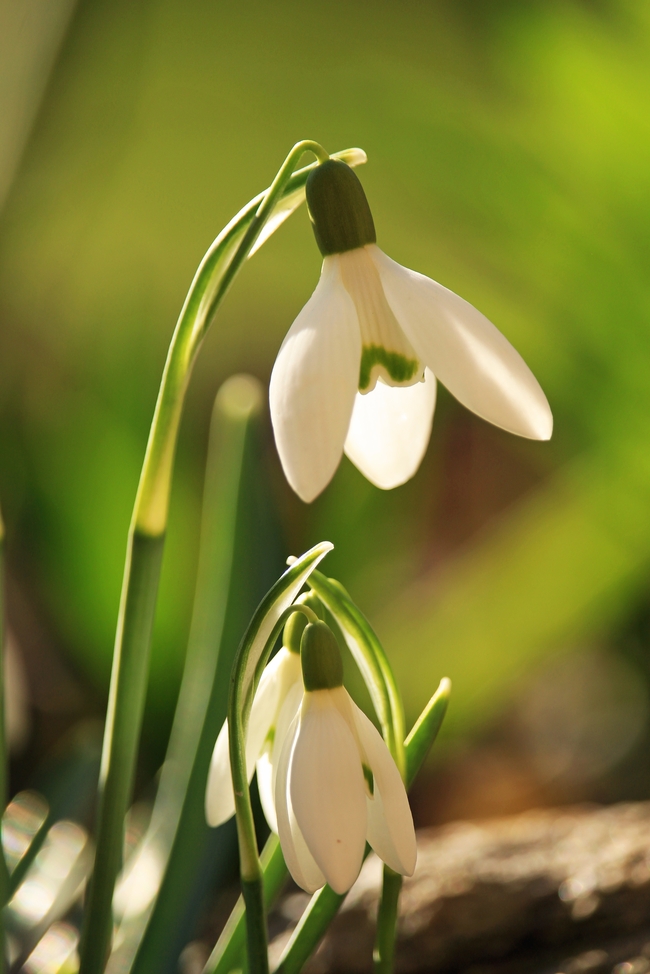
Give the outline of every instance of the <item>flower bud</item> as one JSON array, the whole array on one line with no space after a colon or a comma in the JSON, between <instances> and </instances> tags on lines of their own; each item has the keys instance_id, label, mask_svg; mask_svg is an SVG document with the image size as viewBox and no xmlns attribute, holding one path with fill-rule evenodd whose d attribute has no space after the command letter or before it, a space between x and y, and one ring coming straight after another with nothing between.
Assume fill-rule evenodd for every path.
<instances>
[{"instance_id":1,"label":"flower bud","mask_svg":"<svg viewBox=\"0 0 650 974\"><path fill-rule=\"evenodd\" d=\"M317 244L323 256L346 252L376 242L374 222L363 187L353 170L343 162L331 159L315 167L309 176L306 185L306 200Z\"/></svg>"},{"instance_id":2,"label":"flower bud","mask_svg":"<svg viewBox=\"0 0 650 974\"><path fill-rule=\"evenodd\" d=\"M284 628L282 645L295 654L300 654L301 638L308 621L307 617L303 612L295 611L290 616ZM322 603L315 592L311 591L300 596L295 603L304 605L311 609L320 619L324 619L325 611Z\"/></svg>"},{"instance_id":3,"label":"flower bud","mask_svg":"<svg viewBox=\"0 0 650 974\"><path fill-rule=\"evenodd\" d=\"M303 679L305 690L309 692L326 689L334 689L343 685L343 665L341 655L336 638L329 627L323 621L312 624L308 624L303 633L301 643L301 658Z\"/></svg>"}]
</instances>

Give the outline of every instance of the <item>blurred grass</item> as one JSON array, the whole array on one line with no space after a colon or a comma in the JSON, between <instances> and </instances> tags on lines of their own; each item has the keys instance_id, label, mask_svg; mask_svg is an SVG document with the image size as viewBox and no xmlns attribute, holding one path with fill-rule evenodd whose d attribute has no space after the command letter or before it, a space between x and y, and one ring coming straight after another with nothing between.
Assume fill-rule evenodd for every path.
<instances>
[{"instance_id":1,"label":"blurred grass","mask_svg":"<svg viewBox=\"0 0 650 974\"><path fill-rule=\"evenodd\" d=\"M204 0L81 0L0 227L0 481L17 565L44 601L67 648L100 686L107 680L128 519L167 342L195 267L213 236L238 208L265 184L297 138L317 138L331 149L360 144L370 156L361 176L374 210L380 243L393 258L432 276L478 305L518 347L550 396L557 432L550 446L508 440L505 450L536 471L538 486L453 558L422 574L435 541L426 518L439 502L440 441L461 408L442 395L430 455L414 482L389 494L378 493L345 462L324 497L307 510L290 496L273 467L271 482L285 519L288 549L296 552L325 537L337 546L328 565L374 618L402 678L411 714L444 672L455 680L449 727L461 731L495 705L511 680L541 655L591 629L607 627L635 600L648 570L650 471L646 456L650 418L649 246L650 192L650 13L638 2L368 2L212 4ZM198 503L210 401L224 376L242 368L266 379L282 336L315 285L320 261L304 211L295 217L250 264L226 303L199 362L183 429L154 653L152 704L164 713L177 685L193 586Z\"/></svg>"}]
</instances>

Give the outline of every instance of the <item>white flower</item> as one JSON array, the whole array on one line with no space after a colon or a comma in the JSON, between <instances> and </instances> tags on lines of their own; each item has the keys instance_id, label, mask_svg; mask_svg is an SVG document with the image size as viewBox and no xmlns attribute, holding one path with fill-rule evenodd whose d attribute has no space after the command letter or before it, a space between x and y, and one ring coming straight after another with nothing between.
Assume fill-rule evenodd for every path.
<instances>
[{"instance_id":1,"label":"white flower","mask_svg":"<svg viewBox=\"0 0 650 974\"><path fill-rule=\"evenodd\" d=\"M265 668L254 698L249 719L246 743L246 759L249 782L257 766L259 791L265 814L270 826L277 831L273 801L272 771L274 754L279 752L290 724L300 705L302 694L300 656L283 646ZM219 826L235 813L230 764L228 724L227 720L222 727L214 748L208 778L205 802L206 819L210 826Z\"/></svg>"},{"instance_id":2,"label":"white flower","mask_svg":"<svg viewBox=\"0 0 650 974\"><path fill-rule=\"evenodd\" d=\"M301 707L285 740L278 766L275 799L279 835L286 863L296 883L310 893L327 883L338 893L346 892L358 877L367 841L381 859L397 872L412 876L417 854L413 821L401 776L383 740L374 726L341 687L304 693ZM364 772L364 767L372 773L372 794Z\"/></svg>"},{"instance_id":3,"label":"white flower","mask_svg":"<svg viewBox=\"0 0 650 974\"><path fill-rule=\"evenodd\" d=\"M288 482L303 500L312 501L331 480L344 451L371 482L385 490L406 482L418 468L430 436L438 378L460 402L486 420L506 430L528 438L546 440L552 433L552 415L543 390L519 354L489 320L465 300L431 279L395 263L377 247L371 215L358 178L346 164L330 160L314 169L307 182L307 199L318 243L324 255L321 277L316 290L291 327L281 347L270 380L270 406L277 447Z\"/></svg>"},{"instance_id":4,"label":"white flower","mask_svg":"<svg viewBox=\"0 0 650 974\"><path fill-rule=\"evenodd\" d=\"M413 875L417 854L414 826L402 778L381 736L371 722L353 702L341 684L340 656L333 636L324 623L306 626L301 650L305 686L319 687L305 690L301 706L286 736L279 759L275 789L275 804L279 836L285 861L296 883L308 892L313 892L327 883L338 893L345 893L356 880L362 863L366 841L393 870L405 875ZM338 659L333 680L323 636L330 642ZM310 635L319 636L312 661L306 660Z\"/></svg>"}]
</instances>

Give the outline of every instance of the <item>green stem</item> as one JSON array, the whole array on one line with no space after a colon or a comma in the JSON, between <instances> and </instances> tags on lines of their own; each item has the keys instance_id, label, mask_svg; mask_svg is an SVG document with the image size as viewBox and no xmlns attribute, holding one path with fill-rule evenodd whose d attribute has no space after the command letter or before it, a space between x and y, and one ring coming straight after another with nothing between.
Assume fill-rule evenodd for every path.
<instances>
[{"instance_id":1,"label":"green stem","mask_svg":"<svg viewBox=\"0 0 650 974\"><path fill-rule=\"evenodd\" d=\"M150 636L153 623L163 549L164 535L153 537L137 532L132 535L127 558L126 586L123 592L106 724L104 748L100 772L96 859L85 913L81 947L81 963L84 974L101 974L107 958L112 930L112 902L115 879L121 866L125 814L131 797L148 669Z\"/></svg>"},{"instance_id":2,"label":"green stem","mask_svg":"<svg viewBox=\"0 0 650 974\"><path fill-rule=\"evenodd\" d=\"M321 940L344 900L347 894L337 894L327 884L314 895L296 927L274 974L298 974ZM407 786L411 785L440 729L448 705L451 683L445 678L404 742L407 774L406 778Z\"/></svg>"},{"instance_id":3,"label":"green stem","mask_svg":"<svg viewBox=\"0 0 650 974\"><path fill-rule=\"evenodd\" d=\"M5 602L4 556L5 542L4 522L0 511L0 813L4 812L7 803L8 783L8 771L5 714L5 620L4 616ZM6 954L5 933L2 909L8 900L9 896L10 883L8 869L1 841L0 842L0 972L5 972Z\"/></svg>"},{"instance_id":4,"label":"green stem","mask_svg":"<svg viewBox=\"0 0 650 974\"><path fill-rule=\"evenodd\" d=\"M383 871L383 881L377 921L377 932L373 957L373 962L375 974L392 974L396 939L396 921L398 910L399 899L402 883L402 876L385 865Z\"/></svg>"},{"instance_id":5,"label":"green stem","mask_svg":"<svg viewBox=\"0 0 650 974\"><path fill-rule=\"evenodd\" d=\"M243 966L243 957L246 940L246 911L243 897L240 897L224 929L203 970L203 974L227 974L231 971ZM271 832L260 858L263 875L265 905L267 912L278 896L288 876L288 872L277 835Z\"/></svg>"},{"instance_id":6,"label":"green stem","mask_svg":"<svg viewBox=\"0 0 650 974\"><path fill-rule=\"evenodd\" d=\"M373 962L375 974L392 974L396 942L399 899L403 878L384 864L382 890L379 904ZM445 712L434 706L435 696L420 716L407 741L405 749L406 763L405 772L406 780L412 781L430 746L431 739L437 735ZM449 692L449 681L443 681L438 692L444 694ZM409 778L409 763L412 774Z\"/></svg>"},{"instance_id":7,"label":"green stem","mask_svg":"<svg viewBox=\"0 0 650 974\"><path fill-rule=\"evenodd\" d=\"M50 810L34 835L26 852L18 862L9 877L7 901L10 900L23 881L28 871L42 847L49 831L54 821L51 810Z\"/></svg>"},{"instance_id":8,"label":"green stem","mask_svg":"<svg viewBox=\"0 0 650 974\"><path fill-rule=\"evenodd\" d=\"M276 641L289 616L295 612L302 612L310 622L318 622L316 614L306 605L294 604L287 607L276 621L261 650L252 643L244 640L237 654L232 673L228 709L230 759L239 849L242 890L245 906L248 955L248 969L251 974L268 974L267 934L263 890L263 871L258 850L248 779L246 756L246 737L248 720L256 687Z\"/></svg>"},{"instance_id":9,"label":"green stem","mask_svg":"<svg viewBox=\"0 0 650 974\"><path fill-rule=\"evenodd\" d=\"M269 970L268 957L268 942L262 876L261 871L259 877L253 880L242 879L242 893L245 905L248 970L249 974L268 974Z\"/></svg>"},{"instance_id":10,"label":"green stem","mask_svg":"<svg viewBox=\"0 0 650 974\"><path fill-rule=\"evenodd\" d=\"M173 958L181 951L183 933L197 896L197 875L206 875L202 865L207 857L218 856L219 840L210 833L204 814L205 784L215 739L226 715L229 676L240 633L268 585L266 568L260 568L264 581L250 569L261 561L251 536L262 528L257 512L252 513L251 484L259 478L257 434L263 399L262 386L250 377L236 375L225 382L216 397L210 431L201 522L196 586L185 665L170 738L149 826L141 849L145 861L153 854L166 867L155 901L136 918L126 916L120 930L120 959L133 956L131 974L145 974L175 969Z\"/></svg>"},{"instance_id":11,"label":"green stem","mask_svg":"<svg viewBox=\"0 0 650 974\"><path fill-rule=\"evenodd\" d=\"M167 519L174 458L183 404L193 365L207 330L220 303L275 208L285 198L304 186L311 166L294 174L293 168L305 151L314 152L320 160L328 156L316 142L300 142L293 148L269 189L249 203L220 233L199 266L180 315L168 353L148 441L129 532L106 721L96 832L96 864L89 890L80 947L80 974L102 974L110 946L113 922L111 906L115 881L121 862L124 820L131 796L137 748L145 700L151 635ZM359 153L351 152L359 162Z\"/></svg>"}]
</instances>

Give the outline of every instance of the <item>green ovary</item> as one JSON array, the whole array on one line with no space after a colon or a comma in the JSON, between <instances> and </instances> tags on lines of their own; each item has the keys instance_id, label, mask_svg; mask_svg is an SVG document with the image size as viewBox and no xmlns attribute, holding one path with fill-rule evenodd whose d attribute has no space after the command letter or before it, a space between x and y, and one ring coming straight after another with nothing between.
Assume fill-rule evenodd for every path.
<instances>
[{"instance_id":1,"label":"green ovary","mask_svg":"<svg viewBox=\"0 0 650 974\"><path fill-rule=\"evenodd\" d=\"M400 353L387 351L383 346L370 345L363 347L360 367L359 382L359 390L363 391L369 388L373 369L377 365L382 366L390 378L397 384L403 384L407 383L416 376L420 369L420 364L417 359L410 359Z\"/></svg>"}]
</instances>

